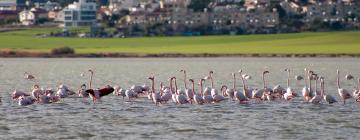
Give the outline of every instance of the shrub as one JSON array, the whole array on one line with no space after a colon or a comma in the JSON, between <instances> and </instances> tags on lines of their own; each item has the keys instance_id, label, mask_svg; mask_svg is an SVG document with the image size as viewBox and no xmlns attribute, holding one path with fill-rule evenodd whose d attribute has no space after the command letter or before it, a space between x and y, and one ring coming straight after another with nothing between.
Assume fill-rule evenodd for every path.
<instances>
[{"instance_id":1,"label":"shrub","mask_svg":"<svg viewBox=\"0 0 360 140\"><path fill-rule=\"evenodd\" d=\"M59 48L54 48L51 50L51 54L54 55L59 55L70 54L74 54L75 52L76 51L72 48L68 47L63 47Z\"/></svg>"}]
</instances>

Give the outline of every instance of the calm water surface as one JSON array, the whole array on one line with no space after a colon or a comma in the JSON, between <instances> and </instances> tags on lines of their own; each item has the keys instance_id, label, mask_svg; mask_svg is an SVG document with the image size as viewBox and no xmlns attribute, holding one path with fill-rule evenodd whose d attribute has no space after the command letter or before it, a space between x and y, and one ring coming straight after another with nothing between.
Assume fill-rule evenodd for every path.
<instances>
[{"instance_id":1,"label":"calm water surface","mask_svg":"<svg viewBox=\"0 0 360 140\"><path fill-rule=\"evenodd\" d=\"M102 98L103 102L93 105L89 99L67 98L61 103L43 105L37 104L24 107L19 106L10 100L10 94L13 90L18 89L29 92L33 84L37 83L44 87L50 87L54 88L61 83L68 85L73 89L77 90L80 85L87 82L89 76L86 71L90 68L95 71L94 84L97 87L108 84L112 85L116 84L128 88L134 84L149 84L147 77L151 74L155 74L157 83L161 81L166 82L170 76L177 76L179 86L183 88L181 69L187 69L189 78L198 80L206 75L210 69L214 71L215 86L220 87L223 83L230 86L232 82L230 73L243 69L245 73L253 75L253 79L248 82L251 87L259 87L261 83L260 73L264 70L269 70L268 81L271 86L277 84L286 85L286 73L282 70L288 67L293 69L293 75L302 74L305 66L326 77L326 93L338 97L335 85L336 75L336 69L340 69L342 74L351 73L356 77L360 76L360 62L358 58L306 58L302 59L290 58L153 58L136 59L131 58L129 59L0 59L0 85L2 100L0 104L0 139L142 139L283 139L358 139L360 135L360 104L350 100L349 104L343 105L338 104L330 105L323 104L319 105L306 104L299 98L292 102L267 102L256 104L242 105L229 101L218 104L204 105L175 105L171 103L157 107L145 98L138 99L135 103L129 103L118 97L112 95ZM37 79L35 82L23 80L23 74L26 71L35 75ZM304 83L292 81L292 85L299 93ZM343 86L349 90L353 89L354 83L342 80ZM81 77L80 73L85 73L86 77Z\"/></svg>"}]
</instances>

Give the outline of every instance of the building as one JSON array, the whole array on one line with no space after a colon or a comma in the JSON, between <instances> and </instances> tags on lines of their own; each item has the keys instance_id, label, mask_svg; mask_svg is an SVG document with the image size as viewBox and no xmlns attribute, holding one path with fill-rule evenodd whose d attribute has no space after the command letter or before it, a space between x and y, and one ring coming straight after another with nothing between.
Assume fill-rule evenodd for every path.
<instances>
[{"instance_id":1,"label":"building","mask_svg":"<svg viewBox=\"0 0 360 140\"><path fill-rule=\"evenodd\" d=\"M324 22L342 22L351 21L349 22L355 21L357 22L358 20L355 15L359 12L359 8L357 8L357 6L340 2L326 2L324 3L318 3L309 5L305 7L306 16L305 21L306 22L310 23L316 20L320 20Z\"/></svg>"},{"instance_id":2,"label":"building","mask_svg":"<svg viewBox=\"0 0 360 140\"><path fill-rule=\"evenodd\" d=\"M13 11L17 10L17 3L14 1L0 1L0 11Z\"/></svg>"},{"instance_id":3,"label":"building","mask_svg":"<svg viewBox=\"0 0 360 140\"><path fill-rule=\"evenodd\" d=\"M37 24L37 22L41 19L47 19L48 17L48 12L42 9L33 8L30 10L24 10L19 13L19 20L22 25L28 26Z\"/></svg>"},{"instance_id":4,"label":"building","mask_svg":"<svg viewBox=\"0 0 360 140\"><path fill-rule=\"evenodd\" d=\"M79 2L74 2L74 3L69 5L65 8L63 10L64 15L63 24L60 26L69 27L86 26L90 26L95 24L96 23L96 19L97 13L96 4L94 1L86 0L79 0Z\"/></svg>"},{"instance_id":5,"label":"building","mask_svg":"<svg viewBox=\"0 0 360 140\"><path fill-rule=\"evenodd\" d=\"M0 24L9 24L9 23L18 21L19 18L18 13L19 15L19 11L15 11L11 10L12 11L0 11Z\"/></svg>"}]
</instances>

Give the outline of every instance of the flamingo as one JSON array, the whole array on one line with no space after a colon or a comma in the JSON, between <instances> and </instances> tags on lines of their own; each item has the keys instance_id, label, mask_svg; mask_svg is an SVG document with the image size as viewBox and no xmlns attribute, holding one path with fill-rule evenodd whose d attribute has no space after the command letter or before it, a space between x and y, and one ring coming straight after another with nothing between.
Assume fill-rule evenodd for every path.
<instances>
[{"instance_id":1,"label":"flamingo","mask_svg":"<svg viewBox=\"0 0 360 140\"><path fill-rule=\"evenodd\" d=\"M290 72L291 74L290 70L291 71L289 68L284 70L288 72L287 85L286 93L284 95L284 99L288 101L293 99L294 98L296 94L292 88L290 86Z\"/></svg>"},{"instance_id":2,"label":"flamingo","mask_svg":"<svg viewBox=\"0 0 360 140\"><path fill-rule=\"evenodd\" d=\"M330 104L336 103L337 101L333 96L325 94L325 85L324 78L322 78L321 80L320 78L321 84L321 93L325 101L329 103Z\"/></svg>"},{"instance_id":3,"label":"flamingo","mask_svg":"<svg viewBox=\"0 0 360 140\"><path fill-rule=\"evenodd\" d=\"M279 97L282 98L286 92L286 91L281 85L277 85L275 86L274 86L272 90L273 90L274 94L275 94Z\"/></svg>"},{"instance_id":4,"label":"flamingo","mask_svg":"<svg viewBox=\"0 0 360 140\"><path fill-rule=\"evenodd\" d=\"M32 98L34 97L28 96L20 96L18 102L19 105L21 106L25 106L30 105L34 103L35 103L36 99Z\"/></svg>"},{"instance_id":5,"label":"flamingo","mask_svg":"<svg viewBox=\"0 0 360 140\"><path fill-rule=\"evenodd\" d=\"M215 72L211 71L209 72L209 76L207 76L203 79L205 80L206 78L206 80L210 79L211 81L211 87L206 87L203 92L203 94L207 96L210 95L211 95L211 90L214 89L214 84L212 76L212 74Z\"/></svg>"},{"instance_id":6,"label":"flamingo","mask_svg":"<svg viewBox=\"0 0 360 140\"><path fill-rule=\"evenodd\" d=\"M11 95L13 100L17 100L20 98L18 97L25 96L30 96L30 95L24 92L19 90L15 90Z\"/></svg>"},{"instance_id":7,"label":"flamingo","mask_svg":"<svg viewBox=\"0 0 360 140\"><path fill-rule=\"evenodd\" d=\"M323 98L322 94L318 91L317 90L317 86L318 78L315 74L315 87L314 94L316 94L312 97L313 98L309 100L309 102L315 104L319 104Z\"/></svg>"},{"instance_id":8,"label":"flamingo","mask_svg":"<svg viewBox=\"0 0 360 140\"><path fill-rule=\"evenodd\" d=\"M344 77L348 80L354 80L355 85L353 93L353 97L355 98L357 102L360 102L360 93L359 95L360 91L359 88L360 78L358 82L357 82L353 76L349 74L348 74Z\"/></svg>"},{"instance_id":9,"label":"flamingo","mask_svg":"<svg viewBox=\"0 0 360 140\"><path fill-rule=\"evenodd\" d=\"M25 72L24 75L24 79L28 80L32 80L36 78L35 77L27 72Z\"/></svg>"},{"instance_id":10,"label":"flamingo","mask_svg":"<svg viewBox=\"0 0 360 140\"><path fill-rule=\"evenodd\" d=\"M126 93L125 95L126 90L118 86L115 86L114 89L114 95L121 96L123 97L123 101L125 99L126 95Z\"/></svg>"},{"instance_id":11,"label":"flamingo","mask_svg":"<svg viewBox=\"0 0 360 140\"><path fill-rule=\"evenodd\" d=\"M78 92L78 96L81 97L85 98L89 96L90 95L85 92L86 88L86 84L82 84Z\"/></svg>"},{"instance_id":12,"label":"flamingo","mask_svg":"<svg viewBox=\"0 0 360 140\"><path fill-rule=\"evenodd\" d=\"M178 91L174 90L173 85L173 81L175 77L172 77L169 79L170 83L170 91L172 95L171 100L172 98L172 101L176 104L178 104L176 97L177 97L177 93L176 92Z\"/></svg>"},{"instance_id":13,"label":"flamingo","mask_svg":"<svg viewBox=\"0 0 360 140\"><path fill-rule=\"evenodd\" d=\"M98 89L95 90L91 88L92 87L92 81L94 73L92 70L87 70L91 73L90 78L89 85L90 89L85 90L85 92L89 94L90 96L90 98L92 98L94 104L98 99L100 102L101 97L111 94L113 91L114 93L114 88L108 85L102 88Z\"/></svg>"},{"instance_id":14,"label":"flamingo","mask_svg":"<svg viewBox=\"0 0 360 140\"><path fill-rule=\"evenodd\" d=\"M270 92L268 88L266 88L265 75L266 74L270 73L268 72L270 71L264 71L262 74L263 88L261 89L257 89L253 90L252 94L252 98L253 98L259 101L266 98L263 97L266 97Z\"/></svg>"},{"instance_id":15,"label":"flamingo","mask_svg":"<svg viewBox=\"0 0 360 140\"><path fill-rule=\"evenodd\" d=\"M360 103L360 79L359 77L357 85L357 89L355 89L353 93L354 97L358 103L359 101Z\"/></svg>"},{"instance_id":16,"label":"flamingo","mask_svg":"<svg viewBox=\"0 0 360 140\"><path fill-rule=\"evenodd\" d=\"M185 95L184 94L180 94L178 88L176 80L176 77L172 77L174 78L175 90L176 91L177 91L176 95L176 99L177 103L182 104L184 104L189 103Z\"/></svg>"},{"instance_id":17,"label":"flamingo","mask_svg":"<svg viewBox=\"0 0 360 140\"><path fill-rule=\"evenodd\" d=\"M224 93L223 90L224 92L223 88L224 89L226 90L227 88L228 87L224 85L220 88L222 89L220 90L223 94L223 95L216 94L212 94L213 101L217 103L222 101L226 99L225 98L224 95L223 97ZM215 91L211 93L215 93L218 91Z\"/></svg>"},{"instance_id":18,"label":"flamingo","mask_svg":"<svg viewBox=\"0 0 360 140\"><path fill-rule=\"evenodd\" d=\"M187 80L186 70L181 70L179 71L184 73L184 83L185 93L189 102L192 104L194 94L193 90L188 88L187 85L186 79Z\"/></svg>"},{"instance_id":19,"label":"flamingo","mask_svg":"<svg viewBox=\"0 0 360 140\"><path fill-rule=\"evenodd\" d=\"M239 70L239 72L243 85L243 92L240 91L242 90L236 90L236 88L234 89L235 93L234 91L234 96L239 102L239 103L243 104L241 103L246 103L248 102L248 98L243 94L246 92L246 87L245 83L244 78L242 75L242 70Z\"/></svg>"},{"instance_id":20,"label":"flamingo","mask_svg":"<svg viewBox=\"0 0 360 140\"><path fill-rule=\"evenodd\" d=\"M152 97L153 101L157 106L159 102L160 104L162 100L161 99L161 95L157 92L155 90L155 77L153 76L152 76L147 79L150 79L152 83L151 90Z\"/></svg>"},{"instance_id":21,"label":"flamingo","mask_svg":"<svg viewBox=\"0 0 360 140\"><path fill-rule=\"evenodd\" d=\"M164 87L162 84L163 83L159 83L161 84L160 88L162 90L160 90L162 94L161 93L161 98L162 102L168 103L167 102L172 98L172 94L171 91L169 87Z\"/></svg>"},{"instance_id":22,"label":"flamingo","mask_svg":"<svg viewBox=\"0 0 360 140\"><path fill-rule=\"evenodd\" d=\"M239 70L240 75L242 79L243 81L244 79L243 84L245 84L245 90L243 91L245 96L249 99L250 98L252 98L252 93L253 89L249 88L246 84L245 80L247 80L251 79L251 76L246 74L243 74L243 76L240 72Z\"/></svg>"},{"instance_id":23,"label":"flamingo","mask_svg":"<svg viewBox=\"0 0 360 140\"><path fill-rule=\"evenodd\" d=\"M61 98L66 98L68 95L66 88L62 87L59 87L57 93L56 91L56 95L60 97Z\"/></svg>"},{"instance_id":24,"label":"flamingo","mask_svg":"<svg viewBox=\"0 0 360 140\"><path fill-rule=\"evenodd\" d=\"M203 95L202 96L205 104L206 103L212 103L213 101L213 99L211 95L211 91L210 88L205 88L205 91L203 91ZM207 77L206 76L204 80L203 78L200 82L200 86L202 87L203 83L203 81L204 83L206 78L209 78Z\"/></svg>"},{"instance_id":25,"label":"flamingo","mask_svg":"<svg viewBox=\"0 0 360 140\"><path fill-rule=\"evenodd\" d=\"M311 98L311 81L310 76L308 76L309 74L309 72L306 67L304 70L304 78L305 76L304 81L304 86L302 90L302 94L304 98L304 102L308 102ZM310 84L308 89L307 84L307 79L308 79Z\"/></svg>"},{"instance_id":26,"label":"flamingo","mask_svg":"<svg viewBox=\"0 0 360 140\"><path fill-rule=\"evenodd\" d=\"M351 98L351 96L349 92L345 89L341 88L340 83L340 73L338 69L337 71L337 81L338 93L341 98L342 98L343 102L344 105L346 101L346 100L350 98Z\"/></svg>"},{"instance_id":27,"label":"flamingo","mask_svg":"<svg viewBox=\"0 0 360 140\"><path fill-rule=\"evenodd\" d=\"M142 94L143 93L143 89L142 86L136 85L132 85L130 89L134 92L135 92L137 96L137 94Z\"/></svg>"},{"instance_id":28,"label":"flamingo","mask_svg":"<svg viewBox=\"0 0 360 140\"><path fill-rule=\"evenodd\" d=\"M236 88L236 78L235 73L232 73L233 79L233 88L227 88L225 92L225 95L230 97L232 101L233 99L234 101L234 92Z\"/></svg>"},{"instance_id":29,"label":"flamingo","mask_svg":"<svg viewBox=\"0 0 360 140\"><path fill-rule=\"evenodd\" d=\"M189 79L189 80L192 84L192 91L194 94L193 98L195 102L196 103L200 105L201 105L205 102L204 101L201 95L202 91L202 84L201 84L200 91L199 93L201 94L196 94L195 89L195 83L193 79ZM201 79L199 83L200 84L201 83L203 82L201 81L205 79L202 79Z\"/></svg>"},{"instance_id":30,"label":"flamingo","mask_svg":"<svg viewBox=\"0 0 360 140\"><path fill-rule=\"evenodd\" d=\"M33 89L31 93L31 96L36 99L39 99L39 96L44 94L43 90L41 89L40 89L39 85L34 85Z\"/></svg>"}]
</instances>

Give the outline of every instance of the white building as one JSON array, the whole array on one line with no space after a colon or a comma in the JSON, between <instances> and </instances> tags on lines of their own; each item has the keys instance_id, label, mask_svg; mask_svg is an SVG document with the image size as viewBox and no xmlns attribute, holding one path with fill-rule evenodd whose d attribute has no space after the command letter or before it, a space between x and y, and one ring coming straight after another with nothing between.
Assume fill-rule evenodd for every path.
<instances>
[{"instance_id":1,"label":"white building","mask_svg":"<svg viewBox=\"0 0 360 140\"><path fill-rule=\"evenodd\" d=\"M38 20L43 18L46 19L48 15L46 14L49 14L45 11L41 9L32 8L31 10L23 10L23 11L19 13L19 20L21 23L23 25L27 26L36 24L36 23Z\"/></svg>"},{"instance_id":2,"label":"white building","mask_svg":"<svg viewBox=\"0 0 360 140\"><path fill-rule=\"evenodd\" d=\"M74 3L69 5L65 8L63 9L64 17L64 24L60 26L69 27L86 26L90 26L96 23L96 17L97 13L96 4L94 1L90 0L79 0L79 2L74 2Z\"/></svg>"}]
</instances>

